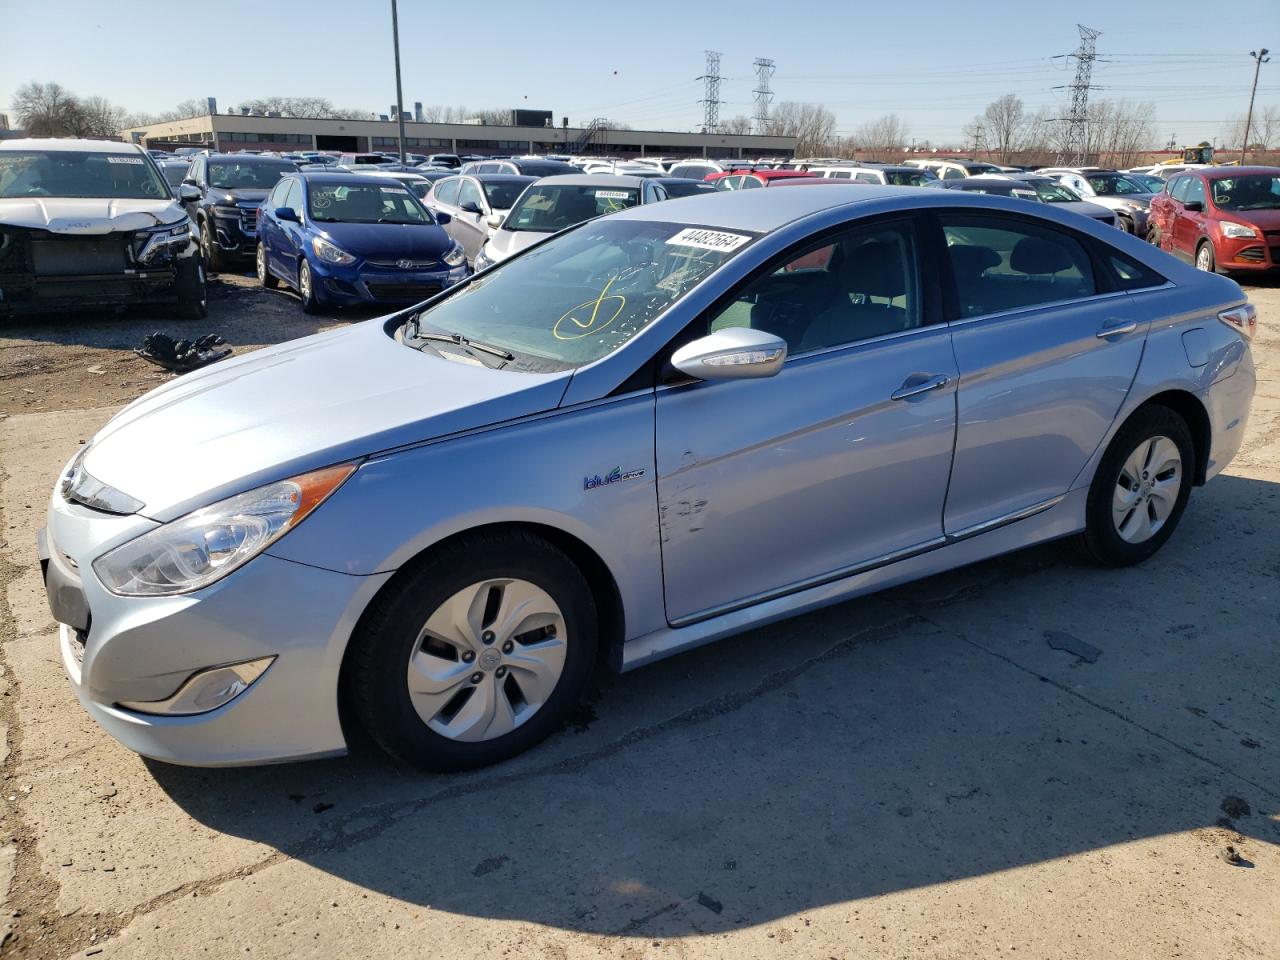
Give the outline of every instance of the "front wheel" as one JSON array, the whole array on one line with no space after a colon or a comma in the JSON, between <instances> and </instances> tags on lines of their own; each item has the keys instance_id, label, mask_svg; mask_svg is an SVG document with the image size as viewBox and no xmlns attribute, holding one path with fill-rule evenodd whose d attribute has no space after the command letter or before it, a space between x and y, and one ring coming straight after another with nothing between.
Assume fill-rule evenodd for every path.
<instances>
[{"instance_id":1,"label":"front wheel","mask_svg":"<svg viewBox=\"0 0 1280 960\"><path fill-rule=\"evenodd\" d=\"M1195 262L1197 269L1207 272L1216 272L1216 265L1213 247L1209 241L1203 241L1200 245L1197 250Z\"/></svg>"},{"instance_id":2,"label":"front wheel","mask_svg":"<svg viewBox=\"0 0 1280 960\"><path fill-rule=\"evenodd\" d=\"M369 608L354 639L346 673L353 708L374 739L391 754L423 768L437 771L471 769L507 759L533 746L561 726L585 692L595 660L598 630L594 600L583 574L567 555L541 538L521 533L474 535L447 545L407 572Z\"/></svg>"},{"instance_id":3,"label":"front wheel","mask_svg":"<svg viewBox=\"0 0 1280 960\"><path fill-rule=\"evenodd\" d=\"M1178 414L1163 406L1150 406L1137 411L1115 436L1100 463L1091 486L1086 509L1086 529L1082 539L1087 553L1100 564L1117 567L1138 563L1154 554L1171 536L1187 506L1194 475L1194 446L1189 428Z\"/></svg>"},{"instance_id":4,"label":"front wheel","mask_svg":"<svg viewBox=\"0 0 1280 960\"><path fill-rule=\"evenodd\" d=\"M200 244L206 270L210 273L218 273L226 267L226 258L216 240L214 229L206 220L200 224Z\"/></svg>"},{"instance_id":5,"label":"front wheel","mask_svg":"<svg viewBox=\"0 0 1280 960\"><path fill-rule=\"evenodd\" d=\"M322 305L315 287L313 275L307 259L303 258L300 262L298 270L298 292L301 298L304 312L310 314L315 314L321 311Z\"/></svg>"},{"instance_id":6,"label":"front wheel","mask_svg":"<svg viewBox=\"0 0 1280 960\"><path fill-rule=\"evenodd\" d=\"M177 282L178 312L183 319L198 320L207 317L207 284L203 262L199 257L193 257L184 262Z\"/></svg>"}]
</instances>

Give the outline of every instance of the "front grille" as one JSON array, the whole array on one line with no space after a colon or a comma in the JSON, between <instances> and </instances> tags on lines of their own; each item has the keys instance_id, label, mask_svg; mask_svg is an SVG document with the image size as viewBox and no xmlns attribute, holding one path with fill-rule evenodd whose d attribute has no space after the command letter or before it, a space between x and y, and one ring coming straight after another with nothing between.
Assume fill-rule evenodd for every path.
<instances>
[{"instance_id":1,"label":"front grille","mask_svg":"<svg viewBox=\"0 0 1280 960\"><path fill-rule=\"evenodd\" d=\"M440 263L435 260L368 260L368 264L377 268L396 270L426 270L441 269Z\"/></svg>"},{"instance_id":2,"label":"front grille","mask_svg":"<svg viewBox=\"0 0 1280 960\"><path fill-rule=\"evenodd\" d=\"M259 206L255 205L251 207L241 206L241 230L247 234L255 234L257 229L259 210Z\"/></svg>"},{"instance_id":3,"label":"front grille","mask_svg":"<svg viewBox=\"0 0 1280 960\"><path fill-rule=\"evenodd\" d=\"M365 280L366 286L373 297L380 299L413 301L426 299L435 295L441 291L442 287L439 283L425 283Z\"/></svg>"},{"instance_id":4,"label":"front grille","mask_svg":"<svg viewBox=\"0 0 1280 960\"><path fill-rule=\"evenodd\" d=\"M1252 262L1262 262L1265 257L1264 249L1260 246L1253 246L1242 250L1237 253L1234 259L1238 260Z\"/></svg>"},{"instance_id":5,"label":"front grille","mask_svg":"<svg viewBox=\"0 0 1280 960\"><path fill-rule=\"evenodd\" d=\"M129 266L128 240L119 236L98 238L52 239L35 239L32 244L34 273L39 276L71 276L94 274L122 273Z\"/></svg>"}]
</instances>

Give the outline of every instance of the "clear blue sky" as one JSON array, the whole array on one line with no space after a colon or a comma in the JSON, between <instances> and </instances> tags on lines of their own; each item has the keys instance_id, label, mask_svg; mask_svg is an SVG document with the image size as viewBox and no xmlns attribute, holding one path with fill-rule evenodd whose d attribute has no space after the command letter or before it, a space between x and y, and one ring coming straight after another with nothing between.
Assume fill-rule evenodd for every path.
<instances>
[{"instance_id":1,"label":"clear blue sky","mask_svg":"<svg viewBox=\"0 0 1280 960\"><path fill-rule=\"evenodd\" d=\"M929 0L809 4L745 0L729 3L554 4L553 14L536 0L434 3L429 0L399 0L405 102L548 109L576 124L602 114L641 129L691 129L700 124L704 49L722 52L722 118L752 112L753 58L775 59L774 99L819 101L833 111L843 134L887 111L899 113L915 138L953 142L973 115L1002 93L1016 92L1031 110L1044 105L1062 112L1072 67L1050 57L1077 47L1077 21L1101 30L1094 96L1156 102L1159 137L1188 143L1213 138L1246 109L1253 64L1247 52L1265 45L1277 50L1275 62L1263 67L1258 103L1280 105L1280 0L1255 0L1222 17L1201 0L1137 4L1106 0L1013 4ZM186 99L216 96L221 111L255 95L316 95L344 105L384 113L394 98L389 0L212 0L194 5L136 0L0 0L0 111L5 110L15 87L28 80L57 81L79 94L98 94L131 110L157 112Z\"/></svg>"}]
</instances>

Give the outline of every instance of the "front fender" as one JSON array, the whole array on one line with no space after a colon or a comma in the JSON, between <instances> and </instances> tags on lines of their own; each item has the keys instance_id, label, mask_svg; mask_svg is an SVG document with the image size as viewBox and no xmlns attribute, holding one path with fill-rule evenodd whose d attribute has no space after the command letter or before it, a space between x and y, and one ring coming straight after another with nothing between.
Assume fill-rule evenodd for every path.
<instances>
[{"instance_id":1,"label":"front fender","mask_svg":"<svg viewBox=\"0 0 1280 960\"><path fill-rule=\"evenodd\" d=\"M600 557L616 581L625 609L628 634L633 637L665 626L654 471L654 399L652 391L642 391L373 457L326 503L268 551L275 556L345 573L365 575L393 571L446 538L477 528L507 523L541 524L578 539Z\"/></svg>"}]
</instances>

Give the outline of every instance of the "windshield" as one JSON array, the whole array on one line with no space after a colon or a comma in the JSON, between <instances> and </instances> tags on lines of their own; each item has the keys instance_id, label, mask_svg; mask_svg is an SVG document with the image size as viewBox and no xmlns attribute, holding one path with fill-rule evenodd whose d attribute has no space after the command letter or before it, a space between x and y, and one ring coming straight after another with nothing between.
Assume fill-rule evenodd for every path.
<instances>
[{"instance_id":1,"label":"windshield","mask_svg":"<svg viewBox=\"0 0 1280 960\"><path fill-rule=\"evenodd\" d=\"M153 165L137 153L111 153L91 151L62 151L7 150L0 152L0 198L47 197L133 199L164 199L170 197L170 190Z\"/></svg>"},{"instance_id":2,"label":"windshield","mask_svg":"<svg viewBox=\"0 0 1280 960\"><path fill-rule=\"evenodd\" d=\"M434 220L408 189L400 185L346 184L313 184L309 188L308 209L313 220L324 222L415 224L433 224Z\"/></svg>"},{"instance_id":3,"label":"windshield","mask_svg":"<svg viewBox=\"0 0 1280 960\"><path fill-rule=\"evenodd\" d=\"M408 181L406 184L413 194L419 199L424 199L426 195L430 190L432 185L431 181L426 180L416 181Z\"/></svg>"},{"instance_id":4,"label":"windshield","mask_svg":"<svg viewBox=\"0 0 1280 960\"><path fill-rule=\"evenodd\" d=\"M1218 208L1228 210L1242 210L1280 209L1280 175L1254 174L1236 177L1210 180L1213 202Z\"/></svg>"},{"instance_id":5,"label":"windshield","mask_svg":"<svg viewBox=\"0 0 1280 960\"><path fill-rule=\"evenodd\" d=\"M603 219L550 240L501 265L420 314L422 331L436 329L515 353L510 369L552 371L573 368L598 360L622 346L725 261L745 248L757 235L649 221Z\"/></svg>"},{"instance_id":6,"label":"windshield","mask_svg":"<svg viewBox=\"0 0 1280 960\"><path fill-rule=\"evenodd\" d=\"M1091 174L1087 178L1094 191L1100 196L1108 196L1132 194L1144 194L1152 192L1135 180L1126 176L1114 174L1105 175Z\"/></svg>"},{"instance_id":7,"label":"windshield","mask_svg":"<svg viewBox=\"0 0 1280 960\"><path fill-rule=\"evenodd\" d=\"M1040 201L1048 203L1071 202L1081 201L1081 197L1066 187L1053 181L1046 179L1044 180L1030 181L1029 185L1033 187Z\"/></svg>"},{"instance_id":8,"label":"windshield","mask_svg":"<svg viewBox=\"0 0 1280 960\"><path fill-rule=\"evenodd\" d=\"M902 186L921 186L939 179L929 171L913 169L908 171L884 171L884 175L888 184Z\"/></svg>"},{"instance_id":9,"label":"windshield","mask_svg":"<svg viewBox=\"0 0 1280 960\"><path fill-rule=\"evenodd\" d=\"M553 180L531 186L522 194L502 228L510 231L553 232L599 216L617 211L638 204L638 189L587 185L557 185Z\"/></svg>"},{"instance_id":10,"label":"windshield","mask_svg":"<svg viewBox=\"0 0 1280 960\"><path fill-rule=\"evenodd\" d=\"M1131 174L1127 174L1128 178L1136 182L1144 188L1146 192L1153 193L1157 193L1163 191L1166 181L1157 176L1146 174Z\"/></svg>"},{"instance_id":11,"label":"windshield","mask_svg":"<svg viewBox=\"0 0 1280 960\"><path fill-rule=\"evenodd\" d=\"M536 177L542 177L573 174L580 172L570 164L554 161L548 162L536 162L520 161L517 165L521 174Z\"/></svg>"},{"instance_id":12,"label":"windshield","mask_svg":"<svg viewBox=\"0 0 1280 960\"><path fill-rule=\"evenodd\" d=\"M713 185L701 181L687 180L689 181L677 180L673 181L664 181L662 185L670 199L704 193L712 193L716 192Z\"/></svg>"},{"instance_id":13,"label":"windshield","mask_svg":"<svg viewBox=\"0 0 1280 960\"><path fill-rule=\"evenodd\" d=\"M208 165L208 180L211 187L222 189L270 189L284 174L295 172L298 166L288 161L260 160L240 160L238 161L211 161Z\"/></svg>"},{"instance_id":14,"label":"windshield","mask_svg":"<svg viewBox=\"0 0 1280 960\"><path fill-rule=\"evenodd\" d=\"M521 182L487 182L482 184L486 198L490 207L494 210L509 210L514 204L530 180Z\"/></svg>"},{"instance_id":15,"label":"windshield","mask_svg":"<svg viewBox=\"0 0 1280 960\"><path fill-rule=\"evenodd\" d=\"M189 166L184 163L169 163L161 165L161 171L169 185L175 188L181 185L189 170Z\"/></svg>"},{"instance_id":16,"label":"windshield","mask_svg":"<svg viewBox=\"0 0 1280 960\"><path fill-rule=\"evenodd\" d=\"M992 164L976 163L969 163L964 166L970 176L974 176L986 173L1001 173L1000 168Z\"/></svg>"}]
</instances>

